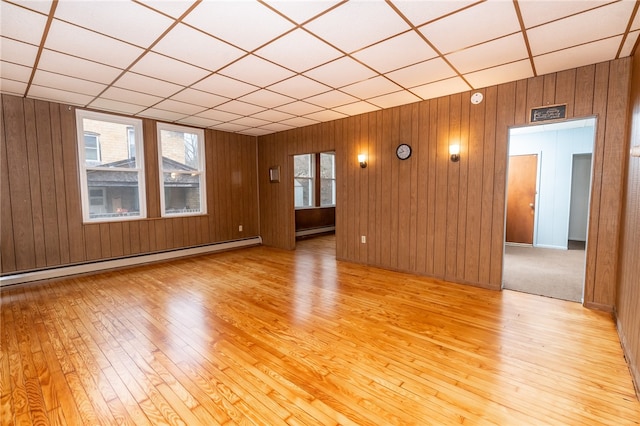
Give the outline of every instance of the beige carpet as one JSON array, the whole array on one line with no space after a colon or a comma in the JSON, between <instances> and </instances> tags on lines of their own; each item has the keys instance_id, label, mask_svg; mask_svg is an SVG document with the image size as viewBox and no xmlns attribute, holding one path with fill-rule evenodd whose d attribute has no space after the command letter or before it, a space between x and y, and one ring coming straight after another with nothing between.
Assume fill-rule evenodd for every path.
<instances>
[{"instance_id":1,"label":"beige carpet","mask_svg":"<svg viewBox=\"0 0 640 426\"><path fill-rule=\"evenodd\" d=\"M564 250L505 245L504 271L503 278L504 288L534 294L571 301L581 302L583 297L585 254L584 249L576 249Z\"/></svg>"}]
</instances>

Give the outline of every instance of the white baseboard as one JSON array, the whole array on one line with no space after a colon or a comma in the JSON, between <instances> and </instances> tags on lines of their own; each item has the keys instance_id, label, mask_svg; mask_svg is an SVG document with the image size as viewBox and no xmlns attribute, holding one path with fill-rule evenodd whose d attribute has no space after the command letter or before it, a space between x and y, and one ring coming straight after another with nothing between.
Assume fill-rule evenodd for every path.
<instances>
[{"instance_id":1,"label":"white baseboard","mask_svg":"<svg viewBox=\"0 0 640 426\"><path fill-rule=\"evenodd\" d=\"M49 269L4 276L0 277L0 287L26 283L36 281L58 278L86 273L132 266L184 257L258 245L262 244L262 240L260 236L251 238L195 247L137 256L95 262L69 266L58 267Z\"/></svg>"},{"instance_id":2,"label":"white baseboard","mask_svg":"<svg viewBox=\"0 0 640 426\"><path fill-rule=\"evenodd\" d=\"M301 236L313 235L315 234L331 232L335 231L335 226L329 226L325 227L322 227L297 231L296 231L295 235L296 237Z\"/></svg>"}]
</instances>

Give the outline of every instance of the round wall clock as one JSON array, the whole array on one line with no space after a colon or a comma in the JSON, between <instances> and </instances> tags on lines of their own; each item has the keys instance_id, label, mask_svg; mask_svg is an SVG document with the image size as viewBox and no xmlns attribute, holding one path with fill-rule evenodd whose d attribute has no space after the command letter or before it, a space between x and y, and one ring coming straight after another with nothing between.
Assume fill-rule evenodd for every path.
<instances>
[{"instance_id":1,"label":"round wall clock","mask_svg":"<svg viewBox=\"0 0 640 426\"><path fill-rule=\"evenodd\" d=\"M411 156L412 150L410 145L404 143L397 146L396 153L397 157L401 160L405 160L409 158Z\"/></svg>"}]
</instances>

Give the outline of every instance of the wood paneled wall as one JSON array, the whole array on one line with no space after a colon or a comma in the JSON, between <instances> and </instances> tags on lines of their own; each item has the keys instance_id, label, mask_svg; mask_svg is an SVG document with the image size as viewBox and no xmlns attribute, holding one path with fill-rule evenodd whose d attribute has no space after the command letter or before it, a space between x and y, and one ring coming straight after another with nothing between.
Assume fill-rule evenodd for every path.
<instances>
[{"instance_id":1,"label":"wood paneled wall","mask_svg":"<svg viewBox=\"0 0 640 426\"><path fill-rule=\"evenodd\" d=\"M526 125L531 107L567 103L567 118L597 116L597 133L594 151L593 187L590 211L588 258L586 277L585 305L611 310L614 304L623 177L624 139L630 82L631 60L627 58L481 89L485 100L477 106L469 102L471 92L463 93L370 113L258 138L262 237L265 244L290 249L294 246L291 154L332 149L336 150L338 195L336 214L337 257L341 259L436 277L496 289L501 288L502 272L506 168L509 126ZM395 148L402 141L413 146L413 156L407 161L396 160ZM454 142L461 143L461 160L457 163L449 162L448 145ZM279 184L268 183L268 167L280 165L283 179ZM368 154L368 167L362 170L356 161L359 153ZM366 245L360 242L362 234L367 237Z\"/></svg>"},{"instance_id":2,"label":"wood paneled wall","mask_svg":"<svg viewBox=\"0 0 640 426\"><path fill-rule=\"evenodd\" d=\"M625 354L640 398L640 228L640 158L629 157L626 176L625 203L623 213L623 223L621 235L619 272L616 306L618 329ZM640 53L636 53L633 62L633 74L631 96L629 141L625 148L640 144Z\"/></svg>"},{"instance_id":3,"label":"wood paneled wall","mask_svg":"<svg viewBox=\"0 0 640 426\"><path fill-rule=\"evenodd\" d=\"M1 164L1 271L5 274L149 253L258 236L259 230L258 194L256 168L256 138L207 130L205 136L208 215L162 219L160 212L156 122L147 118L143 122L148 219L130 221L84 224L82 220L77 154L75 108L55 103L2 95ZM238 225L243 225L243 232L238 231Z\"/></svg>"}]
</instances>

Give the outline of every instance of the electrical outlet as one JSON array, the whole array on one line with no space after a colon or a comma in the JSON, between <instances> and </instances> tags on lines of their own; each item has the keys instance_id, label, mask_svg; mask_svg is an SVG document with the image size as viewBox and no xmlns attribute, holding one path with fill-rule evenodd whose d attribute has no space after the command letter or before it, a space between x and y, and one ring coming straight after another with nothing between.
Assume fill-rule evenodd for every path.
<instances>
[{"instance_id":1,"label":"electrical outlet","mask_svg":"<svg viewBox=\"0 0 640 426\"><path fill-rule=\"evenodd\" d=\"M366 236L362 235L361 238L361 243L366 243Z\"/></svg>"},{"instance_id":2,"label":"electrical outlet","mask_svg":"<svg viewBox=\"0 0 640 426\"><path fill-rule=\"evenodd\" d=\"M243 225L239 225L238 230L240 232L244 231L243 230Z\"/></svg>"}]
</instances>

